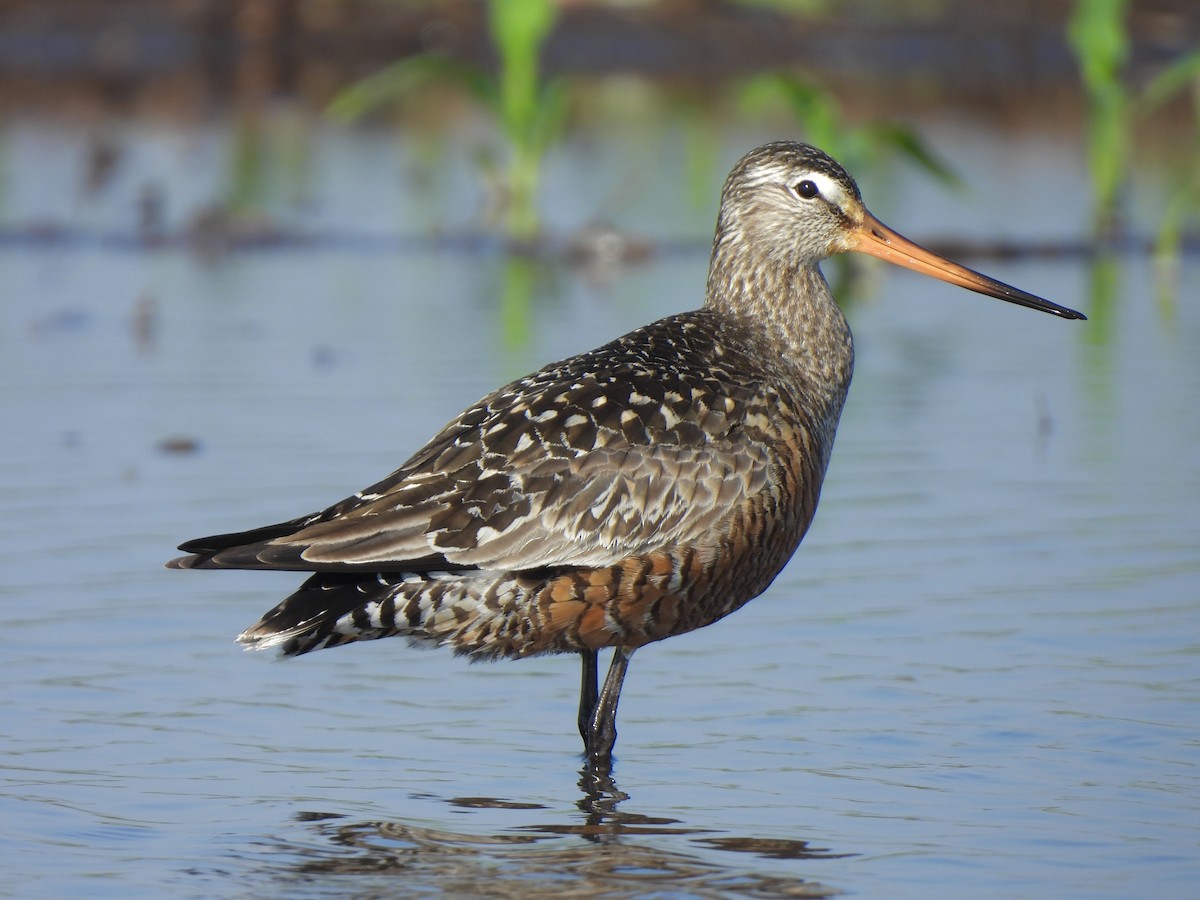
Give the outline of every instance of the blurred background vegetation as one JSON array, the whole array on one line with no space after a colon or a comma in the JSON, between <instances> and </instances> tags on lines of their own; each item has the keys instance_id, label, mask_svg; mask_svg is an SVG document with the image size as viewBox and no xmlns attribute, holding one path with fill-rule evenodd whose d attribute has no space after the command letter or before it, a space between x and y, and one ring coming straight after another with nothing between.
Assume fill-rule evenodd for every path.
<instances>
[{"instance_id":1,"label":"blurred background vegetation","mask_svg":"<svg viewBox=\"0 0 1200 900\"><path fill-rule=\"evenodd\" d=\"M858 175L900 172L958 187L959 177L912 123L931 111L1001 119L1014 129L1075 130L1082 136L1079 164L1090 172L1094 229L1074 250L1154 249L1165 273L1194 242L1200 194L1200 9L1195 0L1052 0L1001 4L966 0L711 0L7 0L0 8L0 115L57 117L88 129L91 139L82 182L96 192L122 163L121 142L104 122L233 118L235 135L224 197L189 220L186 239L217 244L278 239L286 226L266 219L262 186L303 165L305 128L313 121L379 125L428 136L431 160L444 140L467 144L478 168L481 231L501 235L510 248L529 251L550 230L539 218L539 179L545 155L581 133L670 121L688 128L687 158L666 165L704 193L713 167L723 167L718 136L731 119L771 122L779 136L803 136L833 153ZM1153 216L1153 233L1134 234L1127 223L1131 189L1147 153L1163 161L1174 187ZM159 213L171 186L147 183L139 200L141 238L168 241ZM0 181L0 225L8 235L52 235L56 223L4 221Z\"/></svg>"}]
</instances>

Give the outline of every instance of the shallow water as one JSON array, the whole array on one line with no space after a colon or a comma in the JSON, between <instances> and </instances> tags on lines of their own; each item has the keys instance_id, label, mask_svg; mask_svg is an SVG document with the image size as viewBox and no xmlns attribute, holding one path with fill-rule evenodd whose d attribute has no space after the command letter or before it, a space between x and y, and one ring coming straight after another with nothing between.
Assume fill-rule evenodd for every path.
<instances>
[{"instance_id":1,"label":"shallow water","mask_svg":"<svg viewBox=\"0 0 1200 900\"><path fill-rule=\"evenodd\" d=\"M382 476L461 407L501 381L698 301L713 210L690 207L680 179L641 179L618 223L692 244L600 281L559 263L537 265L524 328L495 301L525 273L498 253L422 252L352 242L205 258L183 247L145 253L97 239L0 247L0 414L7 425L0 449L0 592L5 688L0 698L0 881L24 896L489 895L809 896L841 891L872 896L1191 896L1200 870L1196 692L1200 681L1200 414L1200 266L1186 262L1174 311L1157 306L1143 262L1125 260L1112 314L1067 323L898 273L873 271L874 290L851 310L859 362L816 526L769 592L723 623L639 652L625 686L614 785L580 784L574 658L479 666L388 640L282 663L237 650L231 639L297 583L292 574L172 572L160 568L180 539L287 518L324 505ZM973 190L949 197L917 179L885 185L874 210L908 234L1077 236L1083 217L1072 147L1047 138L1010 146L943 126L940 138ZM412 234L470 223L475 209L463 159L423 193L402 177L414 151L376 134L316 136L300 204L279 207L315 229ZM44 215L100 232L121 219L138 187L132 164L105 196L82 202L68 173L80 149L70 133L31 123L8 134L8 223ZM176 219L216 184L222 134L166 130L130 140L131 154L196 195L172 200ZM581 223L624 178L628 159L576 148L551 161L547 217L565 229ZM1005 280L1092 313L1084 264L1062 261L975 263ZM762 136L731 137L723 167Z\"/></svg>"}]
</instances>

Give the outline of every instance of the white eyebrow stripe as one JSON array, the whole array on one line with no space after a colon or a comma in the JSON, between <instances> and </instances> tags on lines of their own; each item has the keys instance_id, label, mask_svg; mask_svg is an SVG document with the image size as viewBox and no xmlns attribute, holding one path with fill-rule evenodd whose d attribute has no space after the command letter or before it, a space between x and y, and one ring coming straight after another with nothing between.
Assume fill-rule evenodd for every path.
<instances>
[{"instance_id":1,"label":"white eyebrow stripe","mask_svg":"<svg viewBox=\"0 0 1200 900\"><path fill-rule=\"evenodd\" d=\"M796 184L804 180L812 181L817 186L822 197L840 207L847 198L846 192L839 182L822 172L807 172L796 180Z\"/></svg>"}]
</instances>

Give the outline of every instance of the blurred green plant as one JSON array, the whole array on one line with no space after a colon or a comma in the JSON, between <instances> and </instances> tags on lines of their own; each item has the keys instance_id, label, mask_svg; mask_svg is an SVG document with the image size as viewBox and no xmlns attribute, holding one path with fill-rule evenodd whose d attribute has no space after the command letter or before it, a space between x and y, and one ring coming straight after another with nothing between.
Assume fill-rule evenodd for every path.
<instances>
[{"instance_id":1,"label":"blurred green plant","mask_svg":"<svg viewBox=\"0 0 1200 900\"><path fill-rule=\"evenodd\" d=\"M508 166L503 180L506 188L505 225L509 237L527 243L539 232L536 200L542 157L561 129L566 109L564 83L557 78L543 83L539 77L540 50L554 26L558 9L552 0L488 0L488 25L499 56L499 70L497 79L474 66L436 54L422 54L399 61L347 88L332 101L330 113L351 120L436 82L458 86L493 115L509 143Z\"/></svg>"},{"instance_id":2,"label":"blurred green plant","mask_svg":"<svg viewBox=\"0 0 1200 900\"><path fill-rule=\"evenodd\" d=\"M750 111L760 111L772 105L782 104L800 124L808 141L824 150L852 171L862 171L877 166L891 156L901 158L942 183L952 187L962 187L957 174L927 146L915 130L887 121L870 121L857 126L848 123L835 96L812 80L788 72L775 72L756 76L743 83L739 91L741 104Z\"/></svg>"},{"instance_id":3,"label":"blurred green plant","mask_svg":"<svg viewBox=\"0 0 1200 900\"><path fill-rule=\"evenodd\" d=\"M1068 42L1078 62L1087 100L1087 156L1094 200L1094 225L1097 236L1108 241L1119 236L1122 224L1122 192L1131 175L1135 135L1148 116L1190 87L1193 97L1192 128L1196 138L1200 139L1200 49L1177 59L1139 92L1128 86L1125 70L1131 49L1127 22L1128 0L1076 0L1067 27ZM1180 182L1159 223L1155 247L1158 260L1168 262L1177 259L1186 223L1200 207L1200 140L1193 141Z\"/></svg>"},{"instance_id":4,"label":"blurred green plant","mask_svg":"<svg viewBox=\"0 0 1200 900\"><path fill-rule=\"evenodd\" d=\"M1131 144L1130 119L1133 101L1123 81L1124 68L1129 55L1129 40L1125 24L1127 0L1076 0L1067 24L1068 43L1078 62L1087 98L1087 157L1094 203L1094 224L1098 236L1112 238L1119 227L1119 194L1127 175Z\"/></svg>"},{"instance_id":5,"label":"blurred green plant","mask_svg":"<svg viewBox=\"0 0 1200 900\"><path fill-rule=\"evenodd\" d=\"M1172 192L1159 222L1154 252L1160 287L1160 300L1169 305L1173 295L1173 287L1186 227L1200 219L1200 48L1178 60L1157 76L1144 91L1142 98L1147 115L1183 91L1190 90L1191 103L1190 136L1182 145L1189 148L1182 163L1183 170L1177 180L1178 189Z\"/></svg>"}]
</instances>

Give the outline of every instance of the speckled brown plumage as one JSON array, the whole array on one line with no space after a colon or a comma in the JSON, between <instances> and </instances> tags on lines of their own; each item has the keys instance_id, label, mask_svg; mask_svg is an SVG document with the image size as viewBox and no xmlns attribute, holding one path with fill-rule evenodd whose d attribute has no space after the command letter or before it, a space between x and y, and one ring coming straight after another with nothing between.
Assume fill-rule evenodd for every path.
<instances>
[{"instance_id":1,"label":"speckled brown plumage","mask_svg":"<svg viewBox=\"0 0 1200 900\"><path fill-rule=\"evenodd\" d=\"M596 650L617 647L619 664L594 715L606 719L611 733L588 751L602 756L612 749L616 700L629 653L642 645L711 624L762 592L786 564L812 521L854 364L850 332L817 267L818 260L843 250L864 250L979 291L1068 317L1078 314L941 261L890 231L866 212L853 181L831 158L806 145L784 142L757 149L736 165L723 190L704 307L655 322L588 353L560 361L497 390L466 410L388 478L321 512L260 530L188 541L174 567L282 569L314 572L304 585L238 638L251 647L279 646L288 656L359 640L399 635L444 645L479 659L580 651L585 664L581 730L588 732Z\"/></svg>"}]
</instances>

